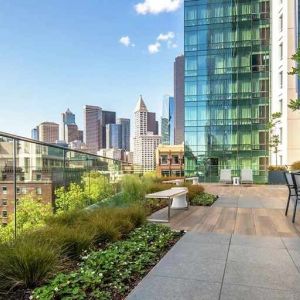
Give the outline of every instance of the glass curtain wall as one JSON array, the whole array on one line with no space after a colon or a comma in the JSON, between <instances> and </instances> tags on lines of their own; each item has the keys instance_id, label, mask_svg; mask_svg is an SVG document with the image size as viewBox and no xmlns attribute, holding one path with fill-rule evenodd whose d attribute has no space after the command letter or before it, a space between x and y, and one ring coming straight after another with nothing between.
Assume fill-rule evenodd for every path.
<instances>
[{"instance_id":1,"label":"glass curtain wall","mask_svg":"<svg viewBox=\"0 0 300 300\"><path fill-rule=\"evenodd\" d=\"M233 170L232 174L239 176L241 168L252 168L256 182L264 182L266 178L266 168L268 160L268 138L266 128L269 116L269 77L270 61L269 57L270 21L270 1L250 0L185 0L185 159L185 171L187 176L196 175L201 176L206 181L218 181L220 169L228 168Z\"/></svg>"}]
</instances>

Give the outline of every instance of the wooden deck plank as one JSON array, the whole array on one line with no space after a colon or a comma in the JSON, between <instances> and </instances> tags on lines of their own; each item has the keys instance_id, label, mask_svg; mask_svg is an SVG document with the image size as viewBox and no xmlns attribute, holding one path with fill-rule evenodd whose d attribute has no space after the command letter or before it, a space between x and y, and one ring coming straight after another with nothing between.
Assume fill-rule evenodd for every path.
<instances>
[{"instance_id":1,"label":"wooden deck plank","mask_svg":"<svg viewBox=\"0 0 300 300\"><path fill-rule=\"evenodd\" d=\"M200 223L195 226L194 227L194 231L205 232L213 232L216 225L224 208L218 207L211 207L207 210L206 214L204 214Z\"/></svg>"},{"instance_id":2,"label":"wooden deck plank","mask_svg":"<svg viewBox=\"0 0 300 300\"><path fill-rule=\"evenodd\" d=\"M236 223L234 231L234 234L253 235L257 234L256 233L256 231L255 224L253 214L253 209L249 208L238 208L237 210Z\"/></svg>"},{"instance_id":3,"label":"wooden deck plank","mask_svg":"<svg viewBox=\"0 0 300 300\"><path fill-rule=\"evenodd\" d=\"M225 233L232 234L234 230L236 221L236 218L237 208L226 208L222 210L222 211L219 218L218 219L214 229L214 232L221 233Z\"/></svg>"}]
</instances>

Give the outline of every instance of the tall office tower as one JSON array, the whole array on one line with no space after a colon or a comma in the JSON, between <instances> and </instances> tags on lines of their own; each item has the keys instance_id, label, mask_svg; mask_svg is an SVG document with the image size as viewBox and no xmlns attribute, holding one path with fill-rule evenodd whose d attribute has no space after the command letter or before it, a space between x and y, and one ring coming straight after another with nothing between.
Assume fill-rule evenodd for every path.
<instances>
[{"instance_id":1,"label":"tall office tower","mask_svg":"<svg viewBox=\"0 0 300 300\"><path fill-rule=\"evenodd\" d=\"M248 168L253 170L255 182L265 182L269 155L267 125L269 117L270 103L270 1L254 0L250 1L206 0L185 0L185 169L186 175L197 174L207 181L214 181L219 180L219 170L226 168L231 169L233 175L238 175L241 169Z\"/></svg>"},{"instance_id":2,"label":"tall office tower","mask_svg":"<svg viewBox=\"0 0 300 300\"><path fill-rule=\"evenodd\" d=\"M109 148L122 149L122 125L120 124L107 124L106 127L106 148L109 149Z\"/></svg>"},{"instance_id":3,"label":"tall office tower","mask_svg":"<svg viewBox=\"0 0 300 300\"><path fill-rule=\"evenodd\" d=\"M121 149L123 149L126 151L130 151L130 119L122 118L118 118L116 123L121 125L121 138L122 142Z\"/></svg>"},{"instance_id":4,"label":"tall office tower","mask_svg":"<svg viewBox=\"0 0 300 300\"><path fill-rule=\"evenodd\" d=\"M174 64L174 90L175 112L175 144L182 144L184 141L184 74L185 62L184 55L183 55L176 57Z\"/></svg>"},{"instance_id":5,"label":"tall office tower","mask_svg":"<svg viewBox=\"0 0 300 300\"><path fill-rule=\"evenodd\" d=\"M38 126L34 128L31 130L31 138L35 140L39 140L39 128Z\"/></svg>"},{"instance_id":6,"label":"tall office tower","mask_svg":"<svg viewBox=\"0 0 300 300\"><path fill-rule=\"evenodd\" d=\"M116 122L116 112L108 111L102 111L102 136L101 147L99 148L107 148L106 141L106 125L109 124L115 124Z\"/></svg>"},{"instance_id":7,"label":"tall office tower","mask_svg":"<svg viewBox=\"0 0 300 300\"><path fill-rule=\"evenodd\" d=\"M159 132L158 125L158 121L156 121L156 113L152 112L148 112L147 115L147 127L149 132L153 132L154 135L158 135L158 130Z\"/></svg>"},{"instance_id":8,"label":"tall office tower","mask_svg":"<svg viewBox=\"0 0 300 300\"><path fill-rule=\"evenodd\" d=\"M68 107L67 111L61 114L61 134L60 139L65 141L67 142L68 137L67 139L66 131L67 125L74 125L76 124L75 119L75 114L72 113Z\"/></svg>"},{"instance_id":9,"label":"tall office tower","mask_svg":"<svg viewBox=\"0 0 300 300\"><path fill-rule=\"evenodd\" d=\"M40 141L48 143L56 143L57 140L59 140L59 124L52 122L43 122L38 126L39 138Z\"/></svg>"},{"instance_id":10,"label":"tall office tower","mask_svg":"<svg viewBox=\"0 0 300 300\"><path fill-rule=\"evenodd\" d=\"M287 0L285 1L272 1L272 21L271 28L272 44L271 48L272 60L271 64L272 68L271 73L272 98L271 105L271 112L281 112L282 116L280 122L275 130L275 134L278 134L281 142L278 148L278 153L276 154L273 149L271 156L271 164L290 165L299 159L300 155L300 141L299 137L300 121L300 113L291 111L288 107L290 100L299 98L299 84L297 76L288 74L292 69L292 67L296 67L295 63L291 58L296 52L298 46L299 36L299 30L298 26L300 19L300 1L294 0Z\"/></svg>"},{"instance_id":11,"label":"tall office tower","mask_svg":"<svg viewBox=\"0 0 300 300\"><path fill-rule=\"evenodd\" d=\"M101 148L102 144L102 110L100 107L96 106L86 105L84 108L84 143L86 144L87 150L88 151L92 153L96 154L99 149Z\"/></svg>"},{"instance_id":12,"label":"tall office tower","mask_svg":"<svg viewBox=\"0 0 300 300\"><path fill-rule=\"evenodd\" d=\"M148 129L148 118L149 114L146 106L141 96L137 103L135 110L135 125L134 148L134 163L138 166L142 166L143 172L152 171L155 169L155 151L158 146L161 142L161 137L152 133L154 132Z\"/></svg>"},{"instance_id":13,"label":"tall office tower","mask_svg":"<svg viewBox=\"0 0 300 300\"><path fill-rule=\"evenodd\" d=\"M78 141L82 142L83 144L84 139L84 135L83 130L78 130Z\"/></svg>"},{"instance_id":14,"label":"tall office tower","mask_svg":"<svg viewBox=\"0 0 300 300\"><path fill-rule=\"evenodd\" d=\"M161 123L161 129L162 143L166 145L174 145L175 139L174 141L175 127L174 129L175 123L175 119L174 121L175 113L175 107L174 98L169 96L170 95L166 95L163 100L163 105Z\"/></svg>"},{"instance_id":15,"label":"tall office tower","mask_svg":"<svg viewBox=\"0 0 300 300\"><path fill-rule=\"evenodd\" d=\"M64 140L67 144L76 140L80 140L80 134L78 128L79 127L75 124L68 124L66 125L65 126L64 134L65 132L65 138Z\"/></svg>"}]
</instances>

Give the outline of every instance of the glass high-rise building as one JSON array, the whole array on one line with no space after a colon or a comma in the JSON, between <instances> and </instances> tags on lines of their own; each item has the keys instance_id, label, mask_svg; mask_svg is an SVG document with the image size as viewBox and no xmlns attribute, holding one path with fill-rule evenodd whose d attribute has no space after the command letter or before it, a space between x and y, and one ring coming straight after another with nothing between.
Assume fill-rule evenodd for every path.
<instances>
[{"instance_id":1,"label":"glass high-rise building","mask_svg":"<svg viewBox=\"0 0 300 300\"><path fill-rule=\"evenodd\" d=\"M185 60L183 55L176 57L174 64L174 91L175 113L175 144L182 144L184 141L184 72Z\"/></svg>"},{"instance_id":2,"label":"glass high-rise building","mask_svg":"<svg viewBox=\"0 0 300 300\"><path fill-rule=\"evenodd\" d=\"M268 135L266 127L269 118L270 86L270 1L252 0L185 0L185 147L185 175L199 175L206 181L218 181L220 169L231 169L233 175L239 175L241 168L249 168L253 170L255 181L265 181L269 155L268 144Z\"/></svg>"},{"instance_id":3,"label":"glass high-rise building","mask_svg":"<svg viewBox=\"0 0 300 300\"><path fill-rule=\"evenodd\" d=\"M107 132L106 127L107 124L116 124L116 112L108 111L106 111L102 110L102 125L101 123L102 129L102 133L101 148L109 148L107 144L106 143L107 140L106 133Z\"/></svg>"},{"instance_id":4,"label":"glass high-rise building","mask_svg":"<svg viewBox=\"0 0 300 300\"><path fill-rule=\"evenodd\" d=\"M122 118L118 118L116 123L121 125L121 141L122 139L121 149L128 151L130 151L130 119Z\"/></svg>"},{"instance_id":5,"label":"glass high-rise building","mask_svg":"<svg viewBox=\"0 0 300 300\"><path fill-rule=\"evenodd\" d=\"M108 149L113 148L118 149L122 149L122 125L120 124L107 124L106 127L106 146Z\"/></svg>"},{"instance_id":6,"label":"glass high-rise building","mask_svg":"<svg viewBox=\"0 0 300 300\"><path fill-rule=\"evenodd\" d=\"M175 139L175 108L174 97L170 97L169 95L165 95L163 101L162 113L161 124L161 129L162 143L166 145L174 145Z\"/></svg>"}]
</instances>

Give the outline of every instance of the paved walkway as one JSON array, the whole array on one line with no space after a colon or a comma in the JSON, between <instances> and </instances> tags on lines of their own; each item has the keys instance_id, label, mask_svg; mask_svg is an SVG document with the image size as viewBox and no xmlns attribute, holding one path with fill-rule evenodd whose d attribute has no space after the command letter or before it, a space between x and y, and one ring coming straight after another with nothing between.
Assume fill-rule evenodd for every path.
<instances>
[{"instance_id":1,"label":"paved walkway","mask_svg":"<svg viewBox=\"0 0 300 300\"><path fill-rule=\"evenodd\" d=\"M285 300L300 299L300 238L256 237L252 236L234 235L210 233L197 233L189 232L179 241L132 292L127 299L150 300L167 300L180 299L184 300L203 299L212 300L216 299L229 300L239 299L244 300L268 299Z\"/></svg>"},{"instance_id":2,"label":"paved walkway","mask_svg":"<svg viewBox=\"0 0 300 300\"><path fill-rule=\"evenodd\" d=\"M269 299L300 300L300 240L299 236L300 220L300 211L298 212L295 225L291 221L291 207L289 217L284 216L284 210L287 197L287 191L285 187L259 186L241 187L206 185L206 191L218 194L221 198L211 207L193 207L188 211L174 211L170 226L174 229L184 229L189 230L184 236L166 255L128 296L129 300L137 299L142 300L168 300L178 299L187 300L200 299L244 300ZM164 217L166 211L162 210L153 217Z\"/></svg>"}]
</instances>

